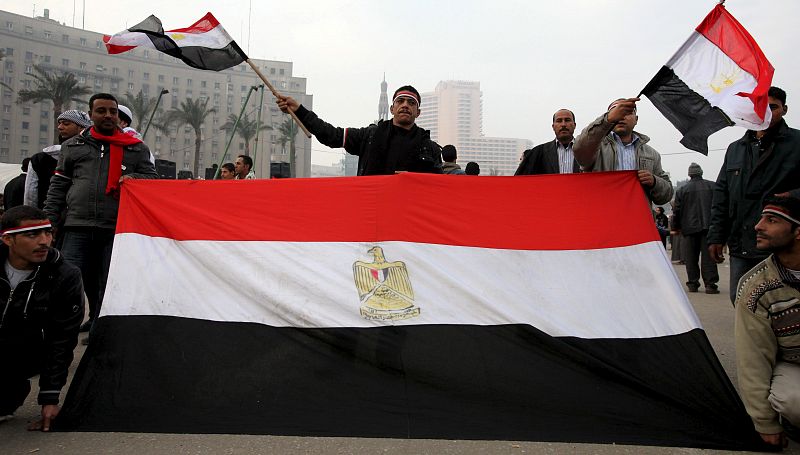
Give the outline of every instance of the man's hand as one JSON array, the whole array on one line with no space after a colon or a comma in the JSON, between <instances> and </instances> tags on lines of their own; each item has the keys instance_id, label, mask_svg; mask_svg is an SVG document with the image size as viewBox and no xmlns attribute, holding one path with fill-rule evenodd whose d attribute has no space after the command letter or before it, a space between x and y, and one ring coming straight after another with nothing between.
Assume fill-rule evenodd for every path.
<instances>
[{"instance_id":1,"label":"man's hand","mask_svg":"<svg viewBox=\"0 0 800 455\"><path fill-rule=\"evenodd\" d=\"M28 431L38 431L49 432L50 430L51 424L60 411L60 407L57 405L43 405L41 413L42 419L38 421L31 423L28 427Z\"/></svg>"},{"instance_id":2,"label":"man's hand","mask_svg":"<svg viewBox=\"0 0 800 455\"><path fill-rule=\"evenodd\" d=\"M122 175L119 180L119 183L121 183L125 180L134 178L129 175Z\"/></svg>"},{"instance_id":3,"label":"man's hand","mask_svg":"<svg viewBox=\"0 0 800 455\"><path fill-rule=\"evenodd\" d=\"M788 447L788 441L784 432L775 434L767 434L759 433L762 440L768 444L779 447L784 448Z\"/></svg>"},{"instance_id":4,"label":"man's hand","mask_svg":"<svg viewBox=\"0 0 800 455\"><path fill-rule=\"evenodd\" d=\"M709 244L708 249L710 255L713 260L717 263L722 263L725 259L723 252L723 244Z\"/></svg>"},{"instance_id":5,"label":"man's hand","mask_svg":"<svg viewBox=\"0 0 800 455\"><path fill-rule=\"evenodd\" d=\"M607 114L607 120L611 123L616 123L621 121L628 115L635 113L636 109L636 102L640 100L638 97L637 98L623 99L613 102Z\"/></svg>"},{"instance_id":6,"label":"man's hand","mask_svg":"<svg viewBox=\"0 0 800 455\"><path fill-rule=\"evenodd\" d=\"M279 95L276 99L276 103L282 112L287 113L292 112L296 112L300 105L294 98L287 96Z\"/></svg>"},{"instance_id":7,"label":"man's hand","mask_svg":"<svg viewBox=\"0 0 800 455\"><path fill-rule=\"evenodd\" d=\"M652 188L655 183L655 178L651 171L645 170L638 170L638 176L639 180L642 185L648 188Z\"/></svg>"}]
</instances>

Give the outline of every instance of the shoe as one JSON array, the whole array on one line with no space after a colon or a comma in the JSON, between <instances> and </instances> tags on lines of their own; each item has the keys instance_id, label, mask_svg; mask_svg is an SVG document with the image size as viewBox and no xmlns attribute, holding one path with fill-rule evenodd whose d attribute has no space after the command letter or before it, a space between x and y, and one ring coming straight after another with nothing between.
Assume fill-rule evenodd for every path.
<instances>
[{"instance_id":1,"label":"shoe","mask_svg":"<svg viewBox=\"0 0 800 455\"><path fill-rule=\"evenodd\" d=\"M2 423L10 420L13 419L14 416L11 414L7 415L0 415L0 423Z\"/></svg>"},{"instance_id":2,"label":"shoe","mask_svg":"<svg viewBox=\"0 0 800 455\"><path fill-rule=\"evenodd\" d=\"M687 284L687 285L688 292L697 293L699 289L699 285Z\"/></svg>"},{"instance_id":3,"label":"shoe","mask_svg":"<svg viewBox=\"0 0 800 455\"><path fill-rule=\"evenodd\" d=\"M88 332L91 328L93 321L90 319L83 323L80 327L79 332Z\"/></svg>"},{"instance_id":4,"label":"shoe","mask_svg":"<svg viewBox=\"0 0 800 455\"><path fill-rule=\"evenodd\" d=\"M706 287L705 292L707 294L719 294L720 292L718 288L716 287Z\"/></svg>"}]
</instances>

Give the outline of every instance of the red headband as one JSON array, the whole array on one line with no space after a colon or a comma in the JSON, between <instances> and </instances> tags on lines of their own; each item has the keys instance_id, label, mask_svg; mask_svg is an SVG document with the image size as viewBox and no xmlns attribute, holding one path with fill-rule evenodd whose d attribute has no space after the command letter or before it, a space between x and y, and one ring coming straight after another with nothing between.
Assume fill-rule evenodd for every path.
<instances>
[{"instance_id":1,"label":"red headband","mask_svg":"<svg viewBox=\"0 0 800 455\"><path fill-rule=\"evenodd\" d=\"M763 210L761 214L773 214L778 216L792 223L800 225L800 221L791 216L786 210L785 208L779 206L773 205L766 205Z\"/></svg>"},{"instance_id":2,"label":"red headband","mask_svg":"<svg viewBox=\"0 0 800 455\"><path fill-rule=\"evenodd\" d=\"M393 99L393 103L395 102L397 98L405 97L406 98L410 98L414 99L417 103L418 104L420 104L420 100L416 94L410 91L401 91L397 93L396 93Z\"/></svg>"},{"instance_id":3,"label":"red headband","mask_svg":"<svg viewBox=\"0 0 800 455\"><path fill-rule=\"evenodd\" d=\"M2 235L16 234L18 233L36 230L48 229L52 227L51 223L49 221L34 225L30 225L12 228L2 231Z\"/></svg>"}]
</instances>

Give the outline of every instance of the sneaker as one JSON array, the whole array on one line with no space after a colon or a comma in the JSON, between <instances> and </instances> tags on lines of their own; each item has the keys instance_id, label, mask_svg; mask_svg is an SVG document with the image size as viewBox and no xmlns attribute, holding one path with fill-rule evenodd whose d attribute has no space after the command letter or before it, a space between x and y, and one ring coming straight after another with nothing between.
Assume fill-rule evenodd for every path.
<instances>
[{"instance_id":1,"label":"sneaker","mask_svg":"<svg viewBox=\"0 0 800 455\"><path fill-rule=\"evenodd\" d=\"M707 294L719 294L720 292L718 288L716 287L706 287L705 292Z\"/></svg>"},{"instance_id":2,"label":"sneaker","mask_svg":"<svg viewBox=\"0 0 800 455\"><path fill-rule=\"evenodd\" d=\"M88 332L91 328L92 322L94 322L90 319L91 320L88 320L81 325L79 331L82 332Z\"/></svg>"}]
</instances>

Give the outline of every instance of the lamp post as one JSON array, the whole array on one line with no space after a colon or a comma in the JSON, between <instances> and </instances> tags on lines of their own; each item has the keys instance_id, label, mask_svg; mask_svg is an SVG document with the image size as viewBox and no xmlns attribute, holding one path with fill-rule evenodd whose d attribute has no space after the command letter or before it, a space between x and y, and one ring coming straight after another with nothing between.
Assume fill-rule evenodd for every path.
<instances>
[{"instance_id":1,"label":"lamp post","mask_svg":"<svg viewBox=\"0 0 800 455\"><path fill-rule=\"evenodd\" d=\"M169 90L165 89L162 89L158 97L157 101L151 114L143 134L142 133L142 138L143 140L146 136L153 119L154 116L157 110L160 103L161 99L164 95L169 93Z\"/></svg>"}]
</instances>

